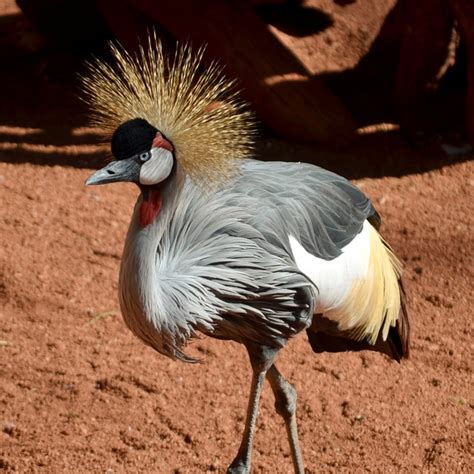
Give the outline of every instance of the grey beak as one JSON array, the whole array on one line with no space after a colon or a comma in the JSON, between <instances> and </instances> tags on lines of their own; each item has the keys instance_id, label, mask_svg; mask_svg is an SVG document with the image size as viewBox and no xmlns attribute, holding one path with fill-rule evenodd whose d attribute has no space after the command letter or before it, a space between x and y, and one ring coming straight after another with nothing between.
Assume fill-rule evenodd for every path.
<instances>
[{"instance_id":1,"label":"grey beak","mask_svg":"<svg viewBox=\"0 0 474 474\"><path fill-rule=\"evenodd\" d=\"M140 170L140 165L138 161L132 157L128 159L120 160L115 160L109 163L104 167L98 170L88 178L85 182L86 185L96 185L117 182L138 182Z\"/></svg>"}]
</instances>

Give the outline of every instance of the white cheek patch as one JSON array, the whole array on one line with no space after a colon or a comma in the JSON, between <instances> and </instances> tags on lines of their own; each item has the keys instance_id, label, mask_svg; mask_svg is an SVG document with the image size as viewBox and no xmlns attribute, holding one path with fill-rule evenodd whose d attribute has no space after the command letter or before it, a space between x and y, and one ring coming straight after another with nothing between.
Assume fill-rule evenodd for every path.
<instances>
[{"instance_id":1,"label":"white cheek patch","mask_svg":"<svg viewBox=\"0 0 474 474\"><path fill-rule=\"evenodd\" d=\"M150 159L141 165L139 180L142 185L153 185L164 181L170 174L172 170L174 161L172 152L164 148L151 148L151 155Z\"/></svg>"}]
</instances>

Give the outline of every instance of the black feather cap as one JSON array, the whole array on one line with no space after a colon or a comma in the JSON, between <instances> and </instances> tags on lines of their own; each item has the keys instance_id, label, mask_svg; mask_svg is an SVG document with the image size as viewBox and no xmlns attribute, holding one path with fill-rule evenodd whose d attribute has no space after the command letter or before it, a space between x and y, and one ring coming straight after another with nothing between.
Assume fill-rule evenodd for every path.
<instances>
[{"instance_id":1,"label":"black feather cap","mask_svg":"<svg viewBox=\"0 0 474 474\"><path fill-rule=\"evenodd\" d=\"M151 149L153 140L157 134L158 130L147 121L141 118L136 118L122 123L115 131L112 137L111 146L112 153L116 160L121 160L129 158L132 156Z\"/></svg>"}]
</instances>

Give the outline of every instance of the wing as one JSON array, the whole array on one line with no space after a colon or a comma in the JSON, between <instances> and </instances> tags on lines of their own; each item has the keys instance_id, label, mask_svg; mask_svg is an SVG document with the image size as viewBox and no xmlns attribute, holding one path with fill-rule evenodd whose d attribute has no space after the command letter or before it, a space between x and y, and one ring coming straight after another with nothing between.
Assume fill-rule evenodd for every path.
<instances>
[{"instance_id":1,"label":"wing","mask_svg":"<svg viewBox=\"0 0 474 474\"><path fill-rule=\"evenodd\" d=\"M249 160L244 162L239 179L231 186L229 202L244 208L248 211L248 223L262 233L266 240L278 247L283 247L291 254L288 239L290 234L301 243L307 252L317 257L327 260L332 260L341 254L341 249L353 240L361 231L365 220L369 219L377 228L380 224L380 219L370 200L355 186L343 177L313 165L302 163L270 162L272 163Z\"/></svg>"},{"instance_id":2,"label":"wing","mask_svg":"<svg viewBox=\"0 0 474 474\"><path fill-rule=\"evenodd\" d=\"M316 352L370 349L386 353L398 360L408 354L409 326L402 289L400 295L400 312L398 319L395 310L392 327L386 327L388 335L380 330L387 316L387 302L382 301L382 307L372 312L376 305L369 304L366 311L347 311L344 304L348 288L352 288L353 278L358 279L358 267L367 269L368 252L372 252L371 247L364 247L360 242L371 243L361 230L380 227L380 218L370 201L359 189L345 179L333 173L308 164L249 162L242 167L242 175L233 188L234 192L239 195L240 205L245 205L251 215L250 221L274 246L292 253L288 246L289 235L294 237L304 248L308 254L304 259L310 260L314 257L327 261L327 271L324 275L320 267L325 267L325 262L317 262L321 281L317 281L318 292L316 308L325 314L316 314L308 334L312 347ZM390 252L380 252L377 266L384 262L388 274L379 275L383 280L381 297L387 299L387 288L396 296L400 283L393 259L389 257ZM379 301L374 293L378 289L369 285L359 287L364 289L361 299L365 302ZM377 233L376 248L386 248ZM343 250L345 259L337 259ZM354 328L363 328L358 336ZM366 219L373 225L363 226ZM370 344L365 337L373 339ZM303 268L300 261L298 267Z\"/></svg>"}]
</instances>

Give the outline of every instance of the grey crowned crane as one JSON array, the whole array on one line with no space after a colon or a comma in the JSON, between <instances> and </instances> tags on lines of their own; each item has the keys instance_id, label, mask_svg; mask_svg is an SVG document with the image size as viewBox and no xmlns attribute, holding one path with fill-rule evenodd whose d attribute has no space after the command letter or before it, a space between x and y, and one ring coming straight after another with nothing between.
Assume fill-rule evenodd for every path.
<instances>
[{"instance_id":1,"label":"grey crowned crane","mask_svg":"<svg viewBox=\"0 0 474 474\"><path fill-rule=\"evenodd\" d=\"M113 63L95 61L83 82L95 122L110 140L113 159L85 182L92 185L126 181L136 183L140 191L125 242L119 280L119 301L125 323L144 343L170 358L194 362L184 351L185 343L199 333L242 343L248 352L253 372L247 414L241 445L228 473L250 473L252 447L260 396L265 378L269 381L276 400L275 409L285 420L295 472L304 472L296 425L296 390L277 370L274 360L290 338L305 330L314 352L374 349L398 360L408 355L409 324L400 277L400 263L378 233L380 218L369 199L346 179L318 167L305 163L262 162L251 159L254 122L235 94L232 81L227 81L216 64L202 70L202 52L181 45L171 60L164 56L160 42L154 37L133 57L119 47L113 47Z\"/></svg>"}]
</instances>

